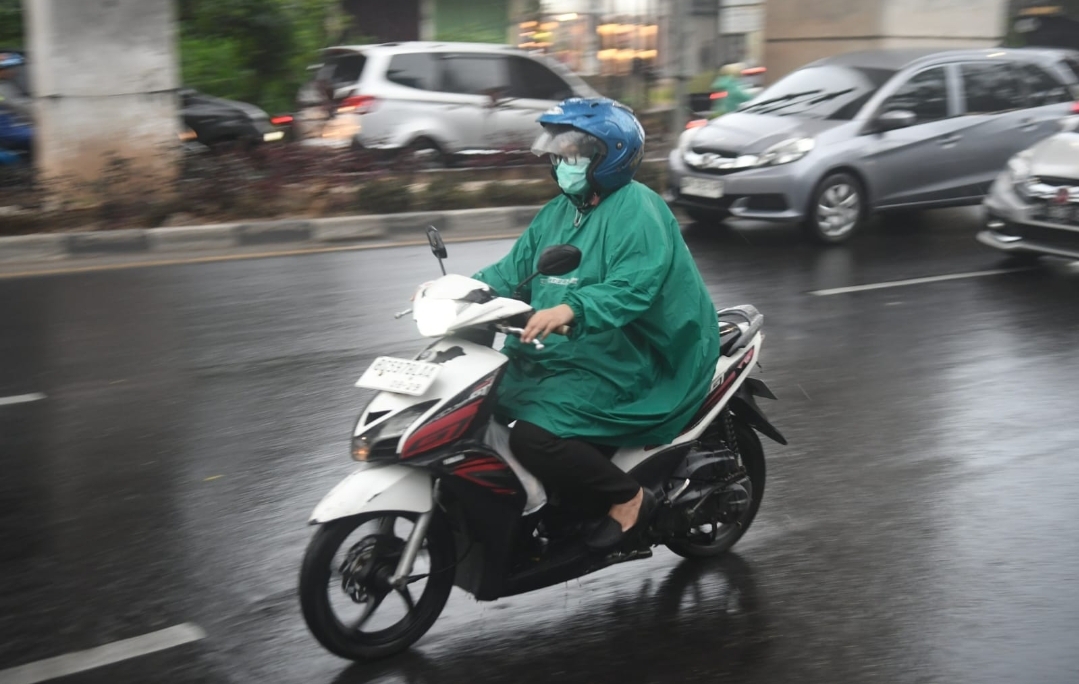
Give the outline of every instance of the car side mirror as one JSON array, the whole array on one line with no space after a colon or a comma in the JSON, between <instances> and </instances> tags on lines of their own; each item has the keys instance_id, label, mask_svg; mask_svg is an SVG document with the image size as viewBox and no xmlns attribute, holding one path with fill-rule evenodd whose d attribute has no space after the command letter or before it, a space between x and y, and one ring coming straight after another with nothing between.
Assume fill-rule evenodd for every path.
<instances>
[{"instance_id":1,"label":"car side mirror","mask_svg":"<svg viewBox=\"0 0 1079 684\"><path fill-rule=\"evenodd\" d=\"M539 274L550 276L556 276L563 275L572 271L579 267L582 257L581 251L576 246L565 244L550 246L540 256L537 269Z\"/></svg>"},{"instance_id":2,"label":"car side mirror","mask_svg":"<svg viewBox=\"0 0 1079 684\"><path fill-rule=\"evenodd\" d=\"M880 115L875 121L875 130L878 132L884 132L914 126L917 122L917 115L913 112L906 110L890 110Z\"/></svg>"}]
</instances>

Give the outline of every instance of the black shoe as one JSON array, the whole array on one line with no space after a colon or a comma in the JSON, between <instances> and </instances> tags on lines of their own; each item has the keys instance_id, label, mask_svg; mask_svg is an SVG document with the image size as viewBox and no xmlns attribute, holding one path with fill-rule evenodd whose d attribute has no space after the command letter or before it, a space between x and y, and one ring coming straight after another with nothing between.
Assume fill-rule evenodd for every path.
<instances>
[{"instance_id":1,"label":"black shoe","mask_svg":"<svg viewBox=\"0 0 1079 684\"><path fill-rule=\"evenodd\" d=\"M593 550L610 550L619 545L629 534L646 528L656 505L656 500L653 494L646 488L642 488L643 493L642 502L638 515L637 522L627 531L623 532L620 524L608 516L604 518L596 528L586 537L586 545Z\"/></svg>"}]
</instances>

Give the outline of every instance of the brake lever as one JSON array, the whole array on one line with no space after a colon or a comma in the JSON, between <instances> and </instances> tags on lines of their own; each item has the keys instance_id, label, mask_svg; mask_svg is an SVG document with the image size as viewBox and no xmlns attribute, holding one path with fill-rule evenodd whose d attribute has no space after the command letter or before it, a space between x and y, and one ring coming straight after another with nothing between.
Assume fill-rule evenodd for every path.
<instances>
[{"instance_id":1,"label":"brake lever","mask_svg":"<svg viewBox=\"0 0 1079 684\"><path fill-rule=\"evenodd\" d=\"M508 335L514 335L518 337L524 334L524 329L510 326L501 325L497 327L498 331ZM545 349L545 345L538 338L531 341L537 350L541 350Z\"/></svg>"},{"instance_id":2,"label":"brake lever","mask_svg":"<svg viewBox=\"0 0 1079 684\"><path fill-rule=\"evenodd\" d=\"M394 314L394 319L399 319L409 314L410 312L411 314L413 310L414 309L410 308L408 309Z\"/></svg>"}]
</instances>

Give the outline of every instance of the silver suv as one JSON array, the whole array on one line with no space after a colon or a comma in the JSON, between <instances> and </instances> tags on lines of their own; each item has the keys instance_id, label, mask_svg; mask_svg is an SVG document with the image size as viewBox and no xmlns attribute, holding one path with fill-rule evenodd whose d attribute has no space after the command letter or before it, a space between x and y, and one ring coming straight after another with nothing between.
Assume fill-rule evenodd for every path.
<instances>
[{"instance_id":1,"label":"silver suv","mask_svg":"<svg viewBox=\"0 0 1079 684\"><path fill-rule=\"evenodd\" d=\"M572 96L593 97L597 94L582 80L554 61L507 46L487 44L409 42L332 48L324 51L325 63L319 67L315 79L301 90L299 99L302 109L298 124L302 135L318 144L343 145L373 149L407 151L421 158L443 163L455 156L485 152L527 149L538 133L536 118L559 101Z\"/></svg>"}]
</instances>

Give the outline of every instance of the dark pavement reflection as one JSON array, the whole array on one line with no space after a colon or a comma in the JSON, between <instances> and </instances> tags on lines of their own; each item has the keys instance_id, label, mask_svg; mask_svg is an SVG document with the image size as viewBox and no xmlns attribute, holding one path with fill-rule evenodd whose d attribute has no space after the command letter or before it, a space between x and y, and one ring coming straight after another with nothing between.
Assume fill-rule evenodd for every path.
<instances>
[{"instance_id":1,"label":"dark pavement reflection","mask_svg":"<svg viewBox=\"0 0 1079 684\"><path fill-rule=\"evenodd\" d=\"M408 320L393 321L419 283L438 275L437 265L424 248L402 248L0 281L0 398L41 392L44 400L0 407L0 680L6 668L190 622L207 630L203 641L66 678L64 682L666 682L1063 682L1079 673L1074 635L1079 631L1078 536L1079 433L1072 396L1079 381L1076 270L1069 265L822 297L812 291L1000 268L1002 259L973 242L976 220L962 211L935 213L904 229L874 229L847 246L820 250L786 227L686 227L685 236L718 305L754 303L766 316L762 375L782 399L763 407L791 442L788 448L765 442L769 466L765 506L735 555L711 564L685 563L667 551L559 587L483 605L456 591L438 623L409 655L376 665L351 665L322 651L302 624L294 589L311 509L348 470L347 433L368 396L352 384L376 355L412 354L423 343ZM502 255L508 241L450 245L449 269L468 274Z\"/></svg>"}]
</instances>

